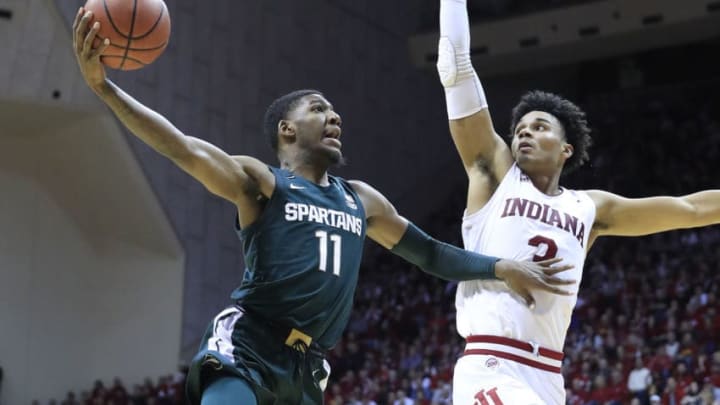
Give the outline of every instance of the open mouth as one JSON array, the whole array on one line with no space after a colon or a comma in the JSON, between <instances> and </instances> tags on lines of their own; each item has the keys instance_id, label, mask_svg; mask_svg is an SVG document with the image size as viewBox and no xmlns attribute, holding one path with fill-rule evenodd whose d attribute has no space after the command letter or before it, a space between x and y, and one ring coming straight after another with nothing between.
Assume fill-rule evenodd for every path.
<instances>
[{"instance_id":1,"label":"open mouth","mask_svg":"<svg viewBox=\"0 0 720 405\"><path fill-rule=\"evenodd\" d=\"M342 145L339 139L341 134L341 130L338 126L333 128L329 128L324 131L323 136L323 142L330 144L335 147L340 148Z\"/></svg>"},{"instance_id":2,"label":"open mouth","mask_svg":"<svg viewBox=\"0 0 720 405\"><path fill-rule=\"evenodd\" d=\"M326 129L323 134L323 137L326 138L339 139L341 132L340 128L329 128L331 129Z\"/></svg>"},{"instance_id":3,"label":"open mouth","mask_svg":"<svg viewBox=\"0 0 720 405\"><path fill-rule=\"evenodd\" d=\"M520 151L527 151L532 149L533 148L531 143L527 142L521 142L520 144L519 142L518 149Z\"/></svg>"}]
</instances>

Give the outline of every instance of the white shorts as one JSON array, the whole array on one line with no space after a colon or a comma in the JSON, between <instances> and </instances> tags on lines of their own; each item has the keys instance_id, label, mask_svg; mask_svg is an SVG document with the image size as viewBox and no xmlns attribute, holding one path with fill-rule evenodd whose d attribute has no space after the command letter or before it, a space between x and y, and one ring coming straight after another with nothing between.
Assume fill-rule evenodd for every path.
<instances>
[{"instance_id":1,"label":"white shorts","mask_svg":"<svg viewBox=\"0 0 720 405\"><path fill-rule=\"evenodd\" d=\"M565 405L564 379L559 372L547 371L506 357L519 357L519 351L512 352L511 347L504 351L496 350L501 348L496 345L490 349L496 351L500 355L482 354L468 354L479 344L468 343L466 350L466 355L459 359L455 366L453 383L453 405ZM500 356L509 352L511 356ZM529 353L528 358L533 355Z\"/></svg>"}]
</instances>

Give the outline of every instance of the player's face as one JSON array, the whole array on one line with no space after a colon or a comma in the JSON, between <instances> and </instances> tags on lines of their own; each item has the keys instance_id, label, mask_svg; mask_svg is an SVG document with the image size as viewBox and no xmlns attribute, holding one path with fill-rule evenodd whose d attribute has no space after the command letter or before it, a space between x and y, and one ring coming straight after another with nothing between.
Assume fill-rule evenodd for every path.
<instances>
[{"instance_id":1,"label":"player's face","mask_svg":"<svg viewBox=\"0 0 720 405\"><path fill-rule=\"evenodd\" d=\"M310 155L329 159L330 163L336 164L342 162L343 157L341 149L342 145L340 141L342 120L339 115L333 110L333 106L323 97L317 94L311 94L300 99L288 117L294 123L296 140L301 149L310 153Z\"/></svg>"},{"instance_id":2,"label":"player's face","mask_svg":"<svg viewBox=\"0 0 720 405\"><path fill-rule=\"evenodd\" d=\"M521 169L527 172L561 170L564 163L572 154L572 146L566 142L562 125L553 115L540 111L532 111L525 115L518 123L513 134L511 147L513 155Z\"/></svg>"}]
</instances>

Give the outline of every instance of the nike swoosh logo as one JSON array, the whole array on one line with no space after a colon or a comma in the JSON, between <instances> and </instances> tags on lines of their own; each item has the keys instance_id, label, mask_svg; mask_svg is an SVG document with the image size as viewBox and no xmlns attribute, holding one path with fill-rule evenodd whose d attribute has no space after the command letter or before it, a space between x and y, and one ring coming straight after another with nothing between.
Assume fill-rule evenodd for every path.
<instances>
[{"instance_id":1,"label":"nike swoosh logo","mask_svg":"<svg viewBox=\"0 0 720 405\"><path fill-rule=\"evenodd\" d=\"M305 187L301 186L291 183L290 186L291 189L297 189L295 190L305 189Z\"/></svg>"}]
</instances>

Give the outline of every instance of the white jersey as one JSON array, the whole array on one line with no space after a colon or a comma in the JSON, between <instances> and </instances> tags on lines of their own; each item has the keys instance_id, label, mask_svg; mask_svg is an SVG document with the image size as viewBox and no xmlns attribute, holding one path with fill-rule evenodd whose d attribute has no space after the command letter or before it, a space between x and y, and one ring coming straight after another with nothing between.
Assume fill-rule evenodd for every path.
<instances>
[{"instance_id":1,"label":"white jersey","mask_svg":"<svg viewBox=\"0 0 720 405\"><path fill-rule=\"evenodd\" d=\"M576 284L568 288L575 293L569 297L536 291L532 292L537 305L532 310L501 281L466 281L459 283L456 296L457 320L457 331L465 338L471 335L491 335L505 337L535 344L561 352L576 300L586 254L589 235L595 218L595 205L585 192L565 189L557 196L549 196L540 192L515 163L508 172L487 204L480 210L463 218L462 233L465 248L474 252L514 260L541 260L556 257L563 258L562 264L572 264L575 268L558 274L560 278L577 280Z\"/></svg>"}]
</instances>

